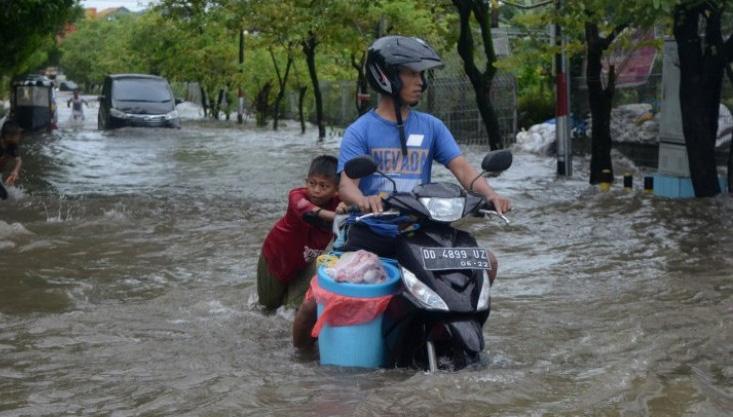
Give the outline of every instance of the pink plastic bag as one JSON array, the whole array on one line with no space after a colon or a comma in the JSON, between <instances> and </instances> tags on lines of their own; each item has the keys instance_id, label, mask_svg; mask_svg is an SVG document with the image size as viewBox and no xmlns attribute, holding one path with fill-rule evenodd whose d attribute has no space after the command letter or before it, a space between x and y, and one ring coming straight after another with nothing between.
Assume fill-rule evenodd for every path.
<instances>
[{"instance_id":1,"label":"pink plastic bag","mask_svg":"<svg viewBox=\"0 0 733 417\"><path fill-rule=\"evenodd\" d=\"M363 283L378 283L383 282L386 278L386 273L379 258L376 254L363 250L359 250L354 252L347 252L341 255L333 267L326 269L327 274L338 282Z\"/></svg>"}]
</instances>

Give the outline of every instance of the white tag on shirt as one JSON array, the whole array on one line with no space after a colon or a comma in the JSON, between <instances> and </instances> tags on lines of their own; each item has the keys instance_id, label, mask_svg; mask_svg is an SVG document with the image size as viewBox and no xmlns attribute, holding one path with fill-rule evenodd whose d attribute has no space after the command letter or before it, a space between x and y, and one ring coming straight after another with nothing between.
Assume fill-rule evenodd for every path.
<instances>
[{"instance_id":1,"label":"white tag on shirt","mask_svg":"<svg viewBox=\"0 0 733 417\"><path fill-rule=\"evenodd\" d=\"M410 134L408 138L406 144L407 146L416 147L420 147L424 138L424 135L418 134Z\"/></svg>"}]
</instances>

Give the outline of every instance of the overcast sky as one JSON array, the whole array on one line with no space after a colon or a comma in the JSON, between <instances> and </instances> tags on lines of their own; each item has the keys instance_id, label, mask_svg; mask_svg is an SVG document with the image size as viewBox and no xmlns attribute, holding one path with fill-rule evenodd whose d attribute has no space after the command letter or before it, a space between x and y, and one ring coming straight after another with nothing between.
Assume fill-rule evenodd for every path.
<instances>
[{"instance_id":1,"label":"overcast sky","mask_svg":"<svg viewBox=\"0 0 733 417\"><path fill-rule=\"evenodd\" d=\"M138 11L146 8L148 4L152 2L155 3L155 0L82 0L81 3L83 7L87 8L92 7L96 8L100 10L112 7L119 7L123 6L132 11Z\"/></svg>"}]
</instances>

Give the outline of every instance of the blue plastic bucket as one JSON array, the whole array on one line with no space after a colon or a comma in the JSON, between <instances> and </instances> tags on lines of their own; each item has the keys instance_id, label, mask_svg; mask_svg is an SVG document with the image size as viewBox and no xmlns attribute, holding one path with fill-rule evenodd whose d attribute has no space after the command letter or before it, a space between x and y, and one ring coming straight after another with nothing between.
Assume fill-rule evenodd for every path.
<instances>
[{"instance_id":1,"label":"blue plastic bucket","mask_svg":"<svg viewBox=\"0 0 733 417\"><path fill-rule=\"evenodd\" d=\"M376 368L383 366L385 360L384 355L385 349L382 334L382 314L371 321L357 325L339 326L332 326L326 323L321 329L318 339L318 344L320 356L320 363L324 365L334 365L351 367ZM360 284L335 282L326 272L325 267L320 266L317 273L319 286L325 291L349 297L360 298L375 298L397 293L400 289L401 277L399 269L392 263L381 261L388 278L383 283L375 284ZM318 317L320 317L325 307L323 304L317 304Z\"/></svg>"}]
</instances>

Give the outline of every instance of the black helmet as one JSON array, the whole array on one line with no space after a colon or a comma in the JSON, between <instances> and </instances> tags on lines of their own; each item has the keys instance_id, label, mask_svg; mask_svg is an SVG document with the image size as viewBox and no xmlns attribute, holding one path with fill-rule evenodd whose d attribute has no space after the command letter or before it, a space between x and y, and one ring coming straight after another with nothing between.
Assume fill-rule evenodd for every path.
<instances>
[{"instance_id":1,"label":"black helmet","mask_svg":"<svg viewBox=\"0 0 733 417\"><path fill-rule=\"evenodd\" d=\"M394 36L386 36L376 40L368 49L366 64L367 79L372 87L379 92L397 98L401 89L402 85L399 75L400 68L405 67L419 72L444 66L441 59L433 49L424 41L416 37ZM423 74L423 92L427 87L427 83Z\"/></svg>"}]
</instances>

